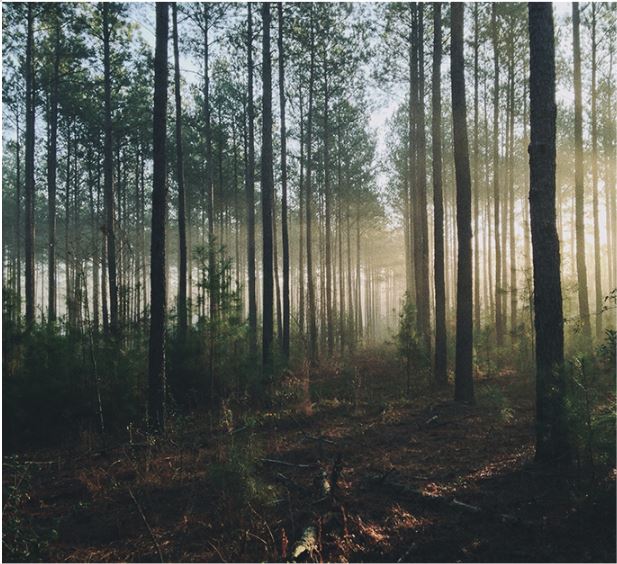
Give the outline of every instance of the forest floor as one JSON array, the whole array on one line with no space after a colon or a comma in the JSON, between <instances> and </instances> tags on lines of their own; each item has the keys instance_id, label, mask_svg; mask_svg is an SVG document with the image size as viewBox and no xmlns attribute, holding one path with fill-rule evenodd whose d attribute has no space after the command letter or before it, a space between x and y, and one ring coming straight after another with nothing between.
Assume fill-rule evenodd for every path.
<instances>
[{"instance_id":1,"label":"forest floor","mask_svg":"<svg viewBox=\"0 0 617 564\"><path fill-rule=\"evenodd\" d=\"M387 355L358 355L353 379L333 366L314 376L311 407L238 415L229 405L214 426L204 414L176 420L169 435L155 443L135 439L102 448L85 445L23 453L3 470L5 548L8 533L26 548L30 559L57 561L282 561L296 559L300 561L444 561L615 561L615 470L597 470L592 484L576 468L566 471L533 464L533 382L511 371L477 379L477 405L464 407L451 401L452 391L431 392L407 401L398 366Z\"/></svg>"}]
</instances>

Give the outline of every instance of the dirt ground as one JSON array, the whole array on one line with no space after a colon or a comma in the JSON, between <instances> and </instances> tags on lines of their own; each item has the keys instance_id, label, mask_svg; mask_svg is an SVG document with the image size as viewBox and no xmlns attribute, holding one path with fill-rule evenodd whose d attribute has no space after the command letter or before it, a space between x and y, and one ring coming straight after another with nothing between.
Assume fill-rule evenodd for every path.
<instances>
[{"instance_id":1,"label":"dirt ground","mask_svg":"<svg viewBox=\"0 0 617 564\"><path fill-rule=\"evenodd\" d=\"M428 393L410 401L392 387L402 383L387 374L393 368L379 361L363 360L357 366L362 382L334 370L316 377L312 415L297 409L239 416L227 405L215 425L204 415L177 419L169 436L153 444L135 433L132 439L104 446L85 445L20 454L20 463L5 468L3 477L5 518L17 518L21 535L42 539L31 558L54 561L266 561L469 562L615 561L615 469L598 469L592 485L576 466L567 471L533 464L533 383L512 372L478 380L478 404L470 407L451 402L452 390ZM355 392L340 400L335 391L351 387ZM26 492L19 504L10 498L14 491Z\"/></svg>"}]
</instances>

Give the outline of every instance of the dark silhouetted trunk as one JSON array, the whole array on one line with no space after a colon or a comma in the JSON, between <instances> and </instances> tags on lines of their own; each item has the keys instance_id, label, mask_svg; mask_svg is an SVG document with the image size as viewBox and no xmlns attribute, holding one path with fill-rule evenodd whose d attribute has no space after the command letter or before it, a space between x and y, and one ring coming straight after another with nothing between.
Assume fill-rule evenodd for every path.
<instances>
[{"instance_id":1,"label":"dark silhouetted trunk","mask_svg":"<svg viewBox=\"0 0 617 564\"><path fill-rule=\"evenodd\" d=\"M103 19L104 75L104 186L105 212L105 225L109 290L109 317L111 333L116 337L119 331L118 320L118 289L116 255L115 228L115 198L113 184L112 125L111 106L111 79L110 46L112 27L110 20L109 3L102 3Z\"/></svg>"},{"instance_id":2,"label":"dark silhouetted trunk","mask_svg":"<svg viewBox=\"0 0 617 564\"><path fill-rule=\"evenodd\" d=\"M307 289L309 321L309 342L308 347L309 359L312 364L316 363L318 354L317 345L316 307L313 274L312 245L312 150L312 129L315 68L315 44L314 37L313 4L310 8L310 58L309 81L309 94L307 124L306 191L306 243L307 255L306 259L307 265Z\"/></svg>"},{"instance_id":3,"label":"dark silhouetted trunk","mask_svg":"<svg viewBox=\"0 0 617 564\"><path fill-rule=\"evenodd\" d=\"M285 358L289 358L290 336L290 266L289 247L288 214L287 171L285 105L286 107L285 85L283 31L283 24L284 10L283 3L278 3L278 42L279 64L279 83L281 126L281 170L282 204L281 212L282 224L283 295L282 300L282 321L283 329L282 348Z\"/></svg>"},{"instance_id":4,"label":"dark silhouetted trunk","mask_svg":"<svg viewBox=\"0 0 617 564\"><path fill-rule=\"evenodd\" d=\"M466 115L463 38L464 3L452 3L451 8L452 27L451 32L451 72L454 156L455 161L458 249L456 329L455 399L459 401L474 402L474 396L472 366L473 356L472 266L471 230L471 183L467 131Z\"/></svg>"},{"instance_id":5,"label":"dark silhouetted trunk","mask_svg":"<svg viewBox=\"0 0 617 564\"><path fill-rule=\"evenodd\" d=\"M165 398L166 376L165 358L166 320L166 282L165 253L167 202L166 155L166 118L168 75L167 54L168 32L168 3L157 3L156 8L156 41L154 67L155 71L153 120L153 181L152 204L151 257L151 317L149 347L148 406L148 421L151 431L165 432Z\"/></svg>"},{"instance_id":6,"label":"dark silhouetted trunk","mask_svg":"<svg viewBox=\"0 0 617 564\"><path fill-rule=\"evenodd\" d=\"M35 198L35 171L34 167L35 133L35 97L33 52L34 30L34 7L33 3L27 3L27 30L25 68L26 80L26 121L25 142L26 146L25 163L25 284L26 310L26 324L28 328L34 324L35 316L35 278L34 243L35 231L34 220Z\"/></svg>"},{"instance_id":7,"label":"dark silhouetted trunk","mask_svg":"<svg viewBox=\"0 0 617 564\"><path fill-rule=\"evenodd\" d=\"M271 19L269 3L263 3L262 8L263 38L262 86L262 141L261 174L262 221L263 243L263 288L262 292L263 308L262 357L264 376L269 377L272 367L273 313L273 245L272 207L273 187L272 142L272 94L271 73L270 26Z\"/></svg>"},{"instance_id":8,"label":"dark silhouetted trunk","mask_svg":"<svg viewBox=\"0 0 617 564\"><path fill-rule=\"evenodd\" d=\"M178 321L180 337L185 339L187 327L187 253L186 230L186 199L184 181L183 146L182 141L182 113L179 56L177 16L177 3L172 3L173 29L174 75L176 133L176 168L178 191L178 221L179 243L179 277L178 300Z\"/></svg>"},{"instance_id":9,"label":"dark silhouetted trunk","mask_svg":"<svg viewBox=\"0 0 617 564\"><path fill-rule=\"evenodd\" d=\"M249 346L251 358L255 359L257 352L257 305L256 298L255 219L254 181L255 169L254 140L253 66L253 55L252 46L253 36L251 3L246 5L248 10L247 21L247 54L248 88L247 114L248 124L248 160L246 178L247 222L247 251L248 273L248 299L249 321Z\"/></svg>"},{"instance_id":10,"label":"dark silhouetted trunk","mask_svg":"<svg viewBox=\"0 0 617 564\"><path fill-rule=\"evenodd\" d=\"M58 90L60 55L60 24L58 6L54 6L54 49L53 70L50 101L49 124L49 143L47 159L48 201L48 320L52 322L56 321L57 309L56 268L56 201L57 179L57 142L58 120Z\"/></svg>"},{"instance_id":11,"label":"dark silhouetted trunk","mask_svg":"<svg viewBox=\"0 0 617 564\"><path fill-rule=\"evenodd\" d=\"M555 460L567 455L565 430L563 426L561 396L563 389L561 366L563 362L564 349L559 240L557 235L555 212L556 124L555 83L555 61L552 5L548 3L529 3L530 67L530 192L529 196L533 253L536 350L536 458L540 460Z\"/></svg>"},{"instance_id":12,"label":"dark silhouetted trunk","mask_svg":"<svg viewBox=\"0 0 617 564\"><path fill-rule=\"evenodd\" d=\"M447 354L445 304L444 253L444 222L442 180L441 114L441 70L442 48L441 3L433 3L434 43L432 77L432 149L434 216L434 262L435 296L435 382L439 385L447 384Z\"/></svg>"}]
</instances>

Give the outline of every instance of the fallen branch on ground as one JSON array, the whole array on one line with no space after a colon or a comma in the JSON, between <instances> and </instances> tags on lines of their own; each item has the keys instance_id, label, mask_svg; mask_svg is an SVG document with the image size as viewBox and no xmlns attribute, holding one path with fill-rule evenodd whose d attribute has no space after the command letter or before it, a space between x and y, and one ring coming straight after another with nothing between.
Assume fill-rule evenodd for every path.
<instances>
[{"instance_id":1,"label":"fallen branch on ground","mask_svg":"<svg viewBox=\"0 0 617 564\"><path fill-rule=\"evenodd\" d=\"M163 563L164 559L162 551L153 531L150 526L141 507L133 493L133 492L129 485L128 491L139 513L141 518L144 523L157 550L161 563Z\"/></svg>"},{"instance_id":2,"label":"fallen branch on ground","mask_svg":"<svg viewBox=\"0 0 617 564\"><path fill-rule=\"evenodd\" d=\"M260 461L265 463L276 464L290 467L303 468L314 468L319 466L316 464L298 464L280 460L265 458L260 459Z\"/></svg>"}]
</instances>

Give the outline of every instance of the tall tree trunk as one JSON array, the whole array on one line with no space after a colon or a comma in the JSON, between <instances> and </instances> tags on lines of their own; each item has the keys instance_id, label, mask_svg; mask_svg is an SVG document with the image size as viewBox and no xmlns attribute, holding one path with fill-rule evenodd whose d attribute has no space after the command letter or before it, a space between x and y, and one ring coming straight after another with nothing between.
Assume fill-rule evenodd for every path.
<instances>
[{"instance_id":1,"label":"tall tree trunk","mask_svg":"<svg viewBox=\"0 0 617 564\"><path fill-rule=\"evenodd\" d=\"M493 180L494 214L495 260L495 320L496 342L498 346L503 345L503 332L504 332L502 307L503 303L501 243L500 228L500 215L499 160L499 47L498 42L499 36L497 20L497 3L492 3L491 22L492 40L494 63L493 115Z\"/></svg>"},{"instance_id":2,"label":"tall tree trunk","mask_svg":"<svg viewBox=\"0 0 617 564\"><path fill-rule=\"evenodd\" d=\"M284 49L283 41L284 13L283 2L278 2L278 42L279 64L279 93L281 124L281 175L282 197L281 215L282 227L283 293L282 303L283 315L282 323L283 327L282 350L285 358L289 358L290 338L290 266L289 247L288 214L287 173L287 161L285 107L286 107Z\"/></svg>"},{"instance_id":3,"label":"tall tree trunk","mask_svg":"<svg viewBox=\"0 0 617 564\"><path fill-rule=\"evenodd\" d=\"M150 429L156 432L165 432L165 398L166 378L165 355L166 325L166 284L165 251L167 194L168 190L166 175L166 118L168 75L167 54L168 32L168 3L156 3L156 41L154 67L155 71L153 122L153 174L151 252L151 317L149 347L149 386L148 421Z\"/></svg>"},{"instance_id":4,"label":"tall tree trunk","mask_svg":"<svg viewBox=\"0 0 617 564\"><path fill-rule=\"evenodd\" d=\"M304 105L302 91L302 87L299 88L300 138L300 152L298 196L299 202L299 250L298 254L299 260L299 305L298 320L300 333L304 336L305 326L305 286L304 263L304 187L305 183L304 172L305 165L304 150L304 118L303 111Z\"/></svg>"},{"instance_id":5,"label":"tall tree trunk","mask_svg":"<svg viewBox=\"0 0 617 564\"><path fill-rule=\"evenodd\" d=\"M15 280L15 288L17 303L17 308L16 315L18 319L21 317L22 292L21 275L21 238L22 240L21 209L22 201L21 194L21 147L20 143L19 110L19 105L16 105L15 113L16 123L15 137L16 163L16 190L15 213L15 237L16 255Z\"/></svg>"},{"instance_id":6,"label":"tall tree trunk","mask_svg":"<svg viewBox=\"0 0 617 564\"><path fill-rule=\"evenodd\" d=\"M309 342L308 351L311 364L316 364L318 354L317 341L316 306L313 273L312 241L312 138L313 103L315 72L315 45L313 12L314 8L311 3L310 8L310 58L309 81L309 94L307 124L306 191L306 244L307 258L307 292L309 315Z\"/></svg>"},{"instance_id":7,"label":"tall tree trunk","mask_svg":"<svg viewBox=\"0 0 617 564\"><path fill-rule=\"evenodd\" d=\"M464 3L454 3L450 6L452 11L451 50L451 70L454 156L455 160L458 249L457 292L455 396L456 401L474 402L474 395L472 365L473 359L473 323L472 298L473 282L472 278L471 217L471 182L467 133L463 43Z\"/></svg>"},{"instance_id":8,"label":"tall tree trunk","mask_svg":"<svg viewBox=\"0 0 617 564\"><path fill-rule=\"evenodd\" d=\"M35 143L35 97L33 52L34 30L34 4L27 3L27 31L25 69L26 77L26 137L25 174L25 281L26 307L26 324L29 328L35 323L35 275L34 246L35 228L34 221L35 199L34 155Z\"/></svg>"},{"instance_id":9,"label":"tall tree trunk","mask_svg":"<svg viewBox=\"0 0 617 564\"><path fill-rule=\"evenodd\" d=\"M435 296L435 382L439 385L445 385L447 381L447 352L445 306L444 251L444 222L442 180L441 114L441 70L442 48L441 3L435 2L433 6L433 24L434 30L432 80L432 155L434 222L434 262Z\"/></svg>"},{"instance_id":10,"label":"tall tree trunk","mask_svg":"<svg viewBox=\"0 0 617 564\"><path fill-rule=\"evenodd\" d=\"M115 200L113 184L112 126L111 105L111 79L110 46L112 27L110 20L109 3L102 3L103 21L104 74L104 181L105 215L106 219L105 224L109 289L109 305L110 327L112 335L117 336L119 332L118 319L118 290L115 231Z\"/></svg>"},{"instance_id":11,"label":"tall tree trunk","mask_svg":"<svg viewBox=\"0 0 617 564\"><path fill-rule=\"evenodd\" d=\"M515 218L514 167L515 162L514 153L515 87L514 49L512 45L510 48L510 67L509 71L510 87L510 116L509 149L509 171L508 175L509 207L509 227L510 281L510 315L512 342L516 341L518 328L518 319L517 315L518 305L517 271L516 248Z\"/></svg>"},{"instance_id":12,"label":"tall tree trunk","mask_svg":"<svg viewBox=\"0 0 617 564\"><path fill-rule=\"evenodd\" d=\"M182 113L179 56L177 15L177 3L173 2L172 7L173 30L174 72L175 110L176 126L175 130L176 138L176 168L178 191L178 220L179 242L179 267L178 310L178 319L180 338L185 339L187 326L187 255L186 230L186 199L184 181L182 128Z\"/></svg>"},{"instance_id":13,"label":"tall tree trunk","mask_svg":"<svg viewBox=\"0 0 617 564\"><path fill-rule=\"evenodd\" d=\"M575 188L576 260L578 289L579 311L585 338L591 340L591 329L589 313L589 309L585 247L584 194L583 147L582 116L581 58L580 47L580 22L579 3L575 1L572 6L573 40L575 112L574 118L575 166Z\"/></svg>"},{"instance_id":14,"label":"tall tree trunk","mask_svg":"<svg viewBox=\"0 0 617 564\"><path fill-rule=\"evenodd\" d=\"M424 3L418 3L418 18L417 41L418 48L417 113L416 131L417 135L417 191L418 199L416 205L418 212L417 216L419 223L419 241L417 242L419 251L419 264L417 285L420 291L418 296L417 311L426 354L431 358L430 303L429 270L427 199L426 145L424 102Z\"/></svg>"},{"instance_id":15,"label":"tall tree trunk","mask_svg":"<svg viewBox=\"0 0 617 564\"><path fill-rule=\"evenodd\" d=\"M332 268L331 245L331 202L329 138L330 134L329 119L329 104L330 100L328 66L328 49L324 43L324 51L323 55L324 59L323 67L324 77L324 104L323 117L324 121L323 125L324 129L323 133L324 137L323 144L324 187L325 221L325 284L326 318L327 348L329 357L333 354L334 348L333 306L332 299Z\"/></svg>"},{"instance_id":16,"label":"tall tree trunk","mask_svg":"<svg viewBox=\"0 0 617 564\"><path fill-rule=\"evenodd\" d=\"M481 279L479 258L480 254L479 219L480 214L479 207L479 195L480 189L479 174L480 170L479 161L479 43L479 4L475 3L473 8L474 28L474 40L473 44L474 62L473 72L474 82L474 122L473 145L473 187L474 251L474 329L475 334L479 334L481 326L480 279Z\"/></svg>"},{"instance_id":17,"label":"tall tree trunk","mask_svg":"<svg viewBox=\"0 0 617 564\"><path fill-rule=\"evenodd\" d=\"M555 62L552 5L548 3L529 3L530 69L530 103L531 141L529 146L530 164L530 209L533 252L536 355L536 458L540 460L556 460L567 454L561 408L562 370L564 349L559 241L557 236L555 216L556 122L555 85Z\"/></svg>"},{"instance_id":18,"label":"tall tree trunk","mask_svg":"<svg viewBox=\"0 0 617 564\"><path fill-rule=\"evenodd\" d=\"M257 352L257 316L256 283L255 205L254 184L255 165L254 144L254 113L253 90L253 49L252 45L253 39L252 14L251 4L247 3L247 54L248 88L247 114L248 124L248 157L246 185L247 213L247 251L248 273L248 298L249 320L249 346L251 359L255 359Z\"/></svg>"},{"instance_id":19,"label":"tall tree trunk","mask_svg":"<svg viewBox=\"0 0 617 564\"><path fill-rule=\"evenodd\" d=\"M597 134L597 93L596 89L597 77L597 61L596 17L597 5L592 3L591 6L592 14L591 18L592 32L591 89L591 130L592 152L592 180L593 202L594 236L594 258L595 280L595 331L596 339L602 339L602 313L603 299L601 269L600 232L599 226L598 193L598 167Z\"/></svg>"},{"instance_id":20,"label":"tall tree trunk","mask_svg":"<svg viewBox=\"0 0 617 564\"><path fill-rule=\"evenodd\" d=\"M270 34L271 15L269 3L263 3L262 8L263 37L262 48L262 139L261 172L262 223L263 237L263 289L262 293L263 307L262 359L264 375L267 379L271 376L272 364L273 318L273 242L272 209L273 187L272 146L272 94L271 71Z\"/></svg>"},{"instance_id":21,"label":"tall tree trunk","mask_svg":"<svg viewBox=\"0 0 617 564\"><path fill-rule=\"evenodd\" d=\"M58 6L54 6L54 48L53 71L51 88L49 122L50 134L47 160L48 190L48 320L53 323L56 319L57 312L56 267L56 218L57 142L58 116L58 90L60 55L60 23Z\"/></svg>"}]
</instances>

